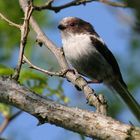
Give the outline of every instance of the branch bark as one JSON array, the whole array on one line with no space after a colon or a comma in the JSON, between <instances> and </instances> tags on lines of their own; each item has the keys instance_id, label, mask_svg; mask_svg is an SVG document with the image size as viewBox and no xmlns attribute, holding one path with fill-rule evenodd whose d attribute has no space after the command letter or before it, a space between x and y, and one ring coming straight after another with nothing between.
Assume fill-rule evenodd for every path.
<instances>
[{"instance_id":1,"label":"branch bark","mask_svg":"<svg viewBox=\"0 0 140 140\"><path fill-rule=\"evenodd\" d=\"M74 0L65 4L58 6L52 6L54 0L49 0L47 3L41 6L34 6L34 9L38 11L49 9L47 10L51 10L57 13L58 12L59 12L64 9L67 8L74 6L78 6L82 4L85 5L88 3L95 2L100 2L105 4L108 5L116 7L122 7L124 8L128 6L124 3L120 2L115 2L108 0Z\"/></svg>"},{"instance_id":2,"label":"branch bark","mask_svg":"<svg viewBox=\"0 0 140 140\"><path fill-rule=\"evenodd\" d=\"M29 113L37 118L41 124L46 123L51 123L69 130L80 133L86 136L94 138L98 138L104 140L124 140L128 139L133 140L139 140L140 138L140 128L125 124L124 124L109 117L96 113L71 107L68 107L57 103L34 93L25 87L20 85L13 80L11 80L7 78L0 78L0 102L6 103L14 106Z\"/></svg>"},{"instance_id":3,"label":"branch bark","mask_svg":"<svg viewBox=\"0 0 140 140\"><path fill-rule=\"evenodd\" d=\"M25 9L24 15L24 19L23 24L20 29L21 30L21 34L20 47L19 54L18 63L16 67L15 71L13 75L13 79L18 80L20 73L23 59L24 51L26 44L29 31L29 22L33 9L32 4L33 3L29 1L29 3Z\"/></svg>"}]
</instances>

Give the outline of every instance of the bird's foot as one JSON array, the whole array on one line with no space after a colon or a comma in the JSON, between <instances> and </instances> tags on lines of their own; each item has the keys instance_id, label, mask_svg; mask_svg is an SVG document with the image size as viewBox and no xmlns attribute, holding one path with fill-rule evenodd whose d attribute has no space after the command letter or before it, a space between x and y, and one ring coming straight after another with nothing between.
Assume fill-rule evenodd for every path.
<instances>
[{"instance_id":1,"label":"bird's foot","mask_svg":"<svg viewBox=\"0 0 140 140\"><path fill-rule=\"evenodd\" d=\"M76 69L65 69L67 70L63 70L62 74L63 76L66 75L67 72L71 72L76 75L78 75L78 73Z\"/></svg>"}]
</instances>

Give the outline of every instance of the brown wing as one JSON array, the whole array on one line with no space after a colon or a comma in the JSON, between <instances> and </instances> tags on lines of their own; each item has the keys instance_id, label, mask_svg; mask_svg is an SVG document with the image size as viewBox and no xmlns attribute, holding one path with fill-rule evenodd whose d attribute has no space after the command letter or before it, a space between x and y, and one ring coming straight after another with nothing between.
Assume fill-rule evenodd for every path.
<instances>
[{"instance_id":1,"label":"brown wing","mask_svg":"<svg viewBox=\"0 0 140 140\"><path fill-rule=\"evenodd\" d=\"M101 54L110 65L111 65L114 72L114 75L115 73L117 77L118 76L121 83L126 87L125 81L124 83L119 67L119 66L115 58L112 53L102 41L99 40L101 39L98 39L93 36L94 37L91 37L92 42L94 46ZM98 34L97 37L99 37ZM94 35L96 35L95 33Z\"/></svg>"}]
</instances>

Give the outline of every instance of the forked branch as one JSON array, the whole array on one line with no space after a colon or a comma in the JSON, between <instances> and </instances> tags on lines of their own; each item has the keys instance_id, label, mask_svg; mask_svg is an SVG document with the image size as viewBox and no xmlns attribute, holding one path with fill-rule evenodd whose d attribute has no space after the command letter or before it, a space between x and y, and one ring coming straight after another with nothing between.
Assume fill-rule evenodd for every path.
<instances>
[{"instance_id":1,"label":"forked branch","mask_svg":"<svg viewBox=\"0 0 140 140\"><path fill-rule=\"evenodd\" d=\"M88 3L95 2L100 2L105 4L108 5L116 7L122 7L124 8L128 6L124 3L120 2L116 2L108 0L74 0L70 2L63 4L59 6L53 6L53 4L54 0L49 0L48 2L41 6L35 6L34 4L34 9L38 11L45 10L51 10L55 12L59 12L64 9L67 8L74 6L78 6L83 4L84 5Z\"/></svg>"},{"instance_id":2,"label":"forked branch","mask_svg":"<svg viewBox=\"0 0 140 140\"><path fill-rule=\"evenodd\" d=\"M25 46L27 41L27 37L29 32L29 21L33 10L32 1L29 1L28 5L25 7L24 17L24 21L22 26L21 24L21 35L20 46L19 55L18 62L17 66L13 75L13 79L18 80L22 64L24 52Z\"/></svg>"}]
</instances>

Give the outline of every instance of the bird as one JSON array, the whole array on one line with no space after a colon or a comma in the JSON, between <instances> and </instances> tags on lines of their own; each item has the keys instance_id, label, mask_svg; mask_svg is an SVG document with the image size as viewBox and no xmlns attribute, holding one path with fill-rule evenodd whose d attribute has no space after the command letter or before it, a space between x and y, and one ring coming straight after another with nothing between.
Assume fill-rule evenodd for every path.
<instances>
[{"instance_id":1,"label":"bird","mask_svg":"<svg viewBox=\"0 0 140 140\"><path fill-rule=\"evenodd\" d=\"M78 73L90 79L90 83L102 83L104 84L112 90L119 94L119 95L124 101L133 113L139 122L140 120L140 106L139 104L134 98L128 90L127 86L123 79L119 66L116 59L103 40L98 34L90 23L84 20L77 17L65 17L60 21L58 25L58 29L60 30L61 35L64 54L68 63L73 66L72 67L78 71Z\"/></svg>"}]
</instances>

